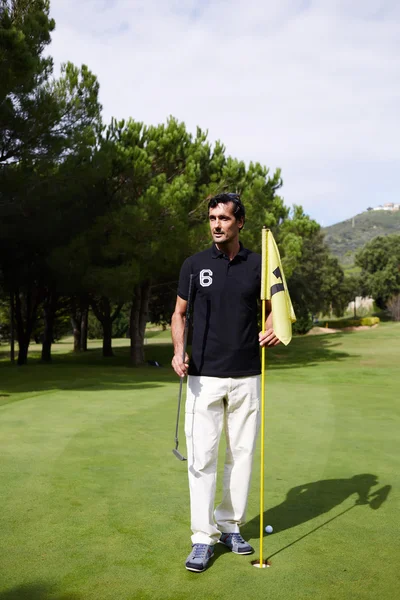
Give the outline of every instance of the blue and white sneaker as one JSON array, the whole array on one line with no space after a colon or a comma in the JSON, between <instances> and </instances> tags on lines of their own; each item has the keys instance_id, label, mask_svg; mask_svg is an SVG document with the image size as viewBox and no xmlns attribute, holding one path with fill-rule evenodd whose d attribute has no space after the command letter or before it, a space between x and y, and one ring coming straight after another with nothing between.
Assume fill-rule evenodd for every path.
<instances>
[{"instance_id":1,"label":"blue and white sneaker","mask_svg":"<svg viewBox=\"0 0 400 600\"><path fill-rule=\"evenodd\" d=\"M186 569L195 572L201 572L205 570L207 566L208 560L212 557L214 553L214 549L212 545L204 544L198 544L193 544L191 553L189 555L185 563Z\"/></svg>"},{"instance_id":2,"label":"blue and white sneaker","mask_svg":"<svg viewBox=\"0 0 400 600\"><path fill-rule=\"evenodd\" d=\"M254 550L250 544L243 539L240 533L222 533L220 538L220 542L226 546L233 552L238 554L242 554L246 555L254 552Z\"/></svg>"}]
</instances>

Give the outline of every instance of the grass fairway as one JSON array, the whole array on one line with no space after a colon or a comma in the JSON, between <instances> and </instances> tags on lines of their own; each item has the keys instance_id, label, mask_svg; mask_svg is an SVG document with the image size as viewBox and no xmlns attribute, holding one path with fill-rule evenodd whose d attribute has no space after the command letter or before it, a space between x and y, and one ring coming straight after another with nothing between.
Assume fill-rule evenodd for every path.
<instances>
[{"instance_id":1,"label":"grass fairway","mask_svg":"<svg viewBox=\"0 0 400 600\"><path fill-rule=\"evenodd\" d=\"M400 324L384 324L368 331L296 338L288 348L278 347L268 353L266 412L266 499L265 524L273 525L275 532L264 538L264 553L273 565L264 571L250 567L250 559L258 557L259 465L257 453L247 521L241 532L257 548L254 557L235 556L218 545L210 568L203 574L188 573L183 566L190 547L186 466L172 455L175 424L178 383L170 368L171 349L164 335L148 339L147 358L159 360L165 367L128 368L126 341L119 341L114 359L102 360L98 348L74 357L69 343L57 344L53 365L42 365L33 358L27 367L10 366L5 360L0 363L0 452L1 470L0 557L0 600L212 600L251 599L394 600L399 593L400 429ZM181 450L186 449L181 432Z\"/></svg>"}]
</instances>

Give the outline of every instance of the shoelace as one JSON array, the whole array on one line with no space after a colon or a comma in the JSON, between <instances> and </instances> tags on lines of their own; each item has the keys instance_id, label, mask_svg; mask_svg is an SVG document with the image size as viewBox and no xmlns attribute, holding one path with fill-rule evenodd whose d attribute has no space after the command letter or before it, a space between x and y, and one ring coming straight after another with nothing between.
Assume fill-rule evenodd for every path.
<instances>
[{"instance_id":1,"label":"shoelace","mask_svg":"<svg viewBox=\"0 0 400 600\"><path fill-rule=\"evenodd\" d=\"M247 543L242 537L240 533L232 533L231 536L232 542L235 542L239 544L247 544Z\"/></svg>"},{"instance_id":2,"label":"shoelace","mask_svg":"<svg viewBox=\"0 0 400 600\"><path fill-rule=\"evenodd\" d=\"M195 544L193 548L193 558L206 558L208 549L208 545L206 544Z\"/></svg>"},{"instance_id":3,"label":"shoelace","mask_svg":"<svg viewBox=\"0 0 400 600\"><path fill-rule=\"evenodd\" d=\"M232 533L228 534L231 536L231 543L234 544L245 544L246 546L248 545L246 541L247 540L244 540L240 534L241 533Z\"/></svg>"}]
</instances>

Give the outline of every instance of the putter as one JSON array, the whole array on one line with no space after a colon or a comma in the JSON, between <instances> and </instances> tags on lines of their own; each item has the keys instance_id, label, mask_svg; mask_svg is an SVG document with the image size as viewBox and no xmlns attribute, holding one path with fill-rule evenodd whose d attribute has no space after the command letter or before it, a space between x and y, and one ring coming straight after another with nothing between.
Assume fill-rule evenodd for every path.
<instances>
[{"instance_id":1,"label":"putter","mask_svg":"<svg viewBox=\"0 0 400 600\"><path fill-rule=\"evenodd\" d=\"M188 460L180 453L178 449L179 443L178 436L178 432L180 413L181 400L182 396L183 382L183 377L180 377L180 381L178 399L177 418L176 422L175 439L175 447L172 451L177 458L182 461ZM183 362L185 359L186 349L187 343L191 304L192 286L194 276L192 273L190 276L189 285L188 298L185 318L184 337L183 358Z\"/></svg>"}]
</instances>

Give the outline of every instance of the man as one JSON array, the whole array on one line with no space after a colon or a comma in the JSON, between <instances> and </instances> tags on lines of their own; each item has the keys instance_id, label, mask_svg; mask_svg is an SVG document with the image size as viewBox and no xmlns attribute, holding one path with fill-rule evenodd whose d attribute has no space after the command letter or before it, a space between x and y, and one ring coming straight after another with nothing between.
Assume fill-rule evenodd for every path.
<instances>
[{"instance_id":1,"label":"man","mask_svg":"<svg viewBox=\"0 0 400 600\"><path fill-rule=\"evenodd\" d=\"M261 256L245 249L238 239L245 222L245 210L237 194L225 193L211 198L208 207L210 228L213 241L212 247L186 259L181 268L176 305L172 320L172 338L174 346L173 368L179 377L188 376L185 425L188 459L192 538L192 550L185 563L186 569L196 572L203 572L214 551L214 544L221 542L236 554L250 554L254 549L240 536L240 525L244 523L251 476L252 461L259 421L260 379L260 346L274 346L280 342L272 329L272 315L268 304L265 334L258 333L257 318L261 279ZM183 361L184 331L190 274L193 274L193 328L192 355ZM214 511L218 446L223 427L226 435L226 449L222 501Z\"/></svg>"}]
</instances>

